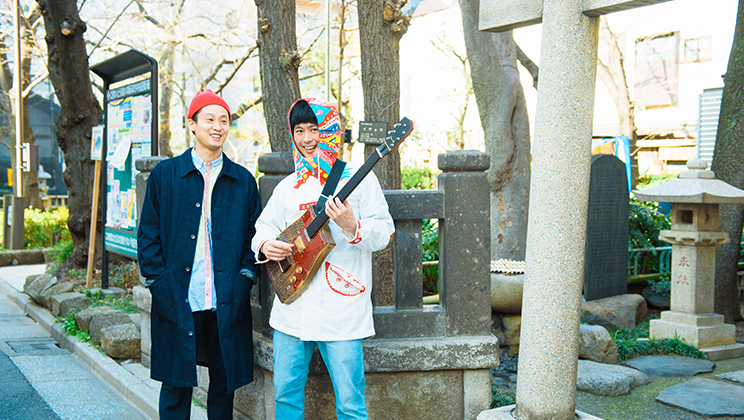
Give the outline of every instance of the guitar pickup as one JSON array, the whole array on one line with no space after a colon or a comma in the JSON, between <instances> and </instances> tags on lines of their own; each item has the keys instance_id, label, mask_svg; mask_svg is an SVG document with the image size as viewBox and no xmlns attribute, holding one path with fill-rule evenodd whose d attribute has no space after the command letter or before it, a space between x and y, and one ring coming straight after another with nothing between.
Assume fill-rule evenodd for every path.
<instances>
[{"instance_id":1,"label":"guitar pickup","mask_svg":"<svg viewBox=\"0 0 744 420\"><path fill-rule=\"evenodd\" d=\"M303 252L305 248L305 244L303 240L302 241L302 236L298 236L295 241L294 244L298 253L302 253Z\"/></svg>"}]
</instances>

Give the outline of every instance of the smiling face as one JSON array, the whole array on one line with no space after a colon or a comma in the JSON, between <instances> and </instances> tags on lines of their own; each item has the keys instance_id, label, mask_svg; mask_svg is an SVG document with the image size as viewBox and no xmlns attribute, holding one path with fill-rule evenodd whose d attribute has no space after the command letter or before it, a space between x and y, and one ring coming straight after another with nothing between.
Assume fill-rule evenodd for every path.
<instances>
[{"instance_id":1,"label":"smiling face","mask_svg":"<svg viewBox=\"0 0 744 420\"><path fill-rule=\"evenodd\" d=\"M309 158L317 146L319 141L319 129L317 124L309 123L301 123L296 125L295 126L293 132L293 140L296 148L301 155L305 158Z\"/></svg>"},{"instance_id":2,"label":"smiling face","mask_svg":"<svg viewBox=\"0 0 744 420\"><path fill-rule=\"evenodd\" d=\"M197 152L201 149L210 154L215 153L220 151L228 135L229 129L230 116L225 108L219 105L207 105L195 114L196 120L188 119L189 130L195 135Z\"/></svg>"}]
</instances>

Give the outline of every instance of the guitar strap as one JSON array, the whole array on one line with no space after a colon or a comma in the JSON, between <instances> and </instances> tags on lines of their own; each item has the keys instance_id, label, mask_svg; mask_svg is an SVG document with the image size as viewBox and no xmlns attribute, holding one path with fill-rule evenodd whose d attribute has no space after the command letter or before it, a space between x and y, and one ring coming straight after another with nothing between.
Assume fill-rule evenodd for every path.
<instances>
[{"instance_id":1,"label":"guitar strap","mask_svg":"<svg viewBox=\"0 0 744 420\"><path fill-rule=\"evenodd\" d=\"M327 200L334 192L344 170L346 163L337 158L327 179L324 187L319 198L318 199L315 208L315 213L318 214L325 209L325 205Z\"/></svg>"}]
</instances>

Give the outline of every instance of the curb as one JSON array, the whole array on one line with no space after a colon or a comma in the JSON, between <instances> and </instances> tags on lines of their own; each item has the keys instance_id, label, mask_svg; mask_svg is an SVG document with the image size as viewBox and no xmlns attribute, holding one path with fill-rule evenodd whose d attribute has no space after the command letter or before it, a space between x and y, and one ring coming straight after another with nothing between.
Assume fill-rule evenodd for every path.
<instances>
[{"instance_id":1,"label":"curb","mask_svg":"<svg viewBox=\"0 0 744 420\"><path fill-rule=\"evenodd\" d=\"M76 337L66 336L63 329L54 323L56 319L49 311L33 302L30 297L17 291L0 278L0 292L7 297L46 330L59 345L77 357L87 365L106 382L148 417L154 419L158 419L158 411L159 391L152 388L144 383L140 378L124 368L110 358L104 355L87 343L80 342Z\"/></svg>"}]
</instances>

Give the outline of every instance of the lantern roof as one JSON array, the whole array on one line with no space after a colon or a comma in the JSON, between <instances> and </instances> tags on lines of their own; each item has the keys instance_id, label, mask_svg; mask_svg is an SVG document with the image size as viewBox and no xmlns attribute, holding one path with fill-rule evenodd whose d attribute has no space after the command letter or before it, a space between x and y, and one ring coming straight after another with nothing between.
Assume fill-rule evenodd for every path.
<instances>
[{"instance_id":1,"label":"lantern roof","mask_svg":"<svg viewBox=\"0 0 744 420\"><path fill-rule=\"evenodd\" d=\"M678 178L666 182L653 188L633 191L634 195L641 201L652 201L656 202L706 204L744 204L744 191L716 178L712 171L706 170L708 165L706 161L699 159L694 159L687 162L688 170L680 173Z\"/></svg>"}]
</instances>

